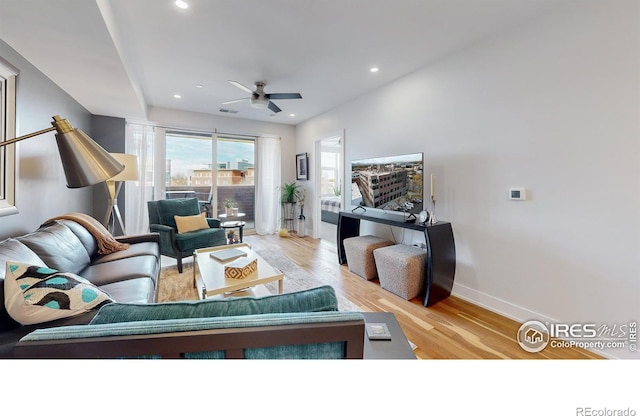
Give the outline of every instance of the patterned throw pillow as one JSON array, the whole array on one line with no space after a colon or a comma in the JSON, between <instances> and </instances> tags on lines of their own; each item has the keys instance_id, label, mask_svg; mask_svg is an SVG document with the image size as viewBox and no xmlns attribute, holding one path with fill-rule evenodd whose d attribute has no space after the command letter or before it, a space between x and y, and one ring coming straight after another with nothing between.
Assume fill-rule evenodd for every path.
<instances>
[{"instance_id":1,"label":"patterned throw pillow","mask_svg":"<svg viewBox=\"0 0 640 416\"><path fill-rule=\"evenodd\" d=\"M5 297L5 306L10 316L16 321L24 325L35 324L72 316L78 315L91 310L98 309L105 304L115 302L109 295L85 279L72 273L59 272L52 269L15 262L7 261L4 283Z\"/></svg>"}]
</instances>

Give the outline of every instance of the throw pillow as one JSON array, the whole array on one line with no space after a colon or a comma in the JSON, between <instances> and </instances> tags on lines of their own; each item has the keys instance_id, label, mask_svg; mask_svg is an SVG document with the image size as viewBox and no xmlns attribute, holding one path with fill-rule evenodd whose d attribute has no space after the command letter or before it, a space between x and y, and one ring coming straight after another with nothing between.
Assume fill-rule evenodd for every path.
<instances>
[{"instance_id":1,"label":"throw pillow","mask_svg":"<svg viewBox=\"0 0 640 416\"><path fill-rule=\"evenodd\" d=\"M178 232L178 233L182 234L187 232L210 228L206 219L206 214L204 212L198 215L186 216L174 216Z\"/></svg>"},{"instance_id":2,"label":"throw pillow","mask_svg":"<svg viewBox=\"0 0 640 416\"><path fill-rule=\"evenodd\" d=\"M327 285L316 288L285 294L268 296L259 298L229 298L198 301L186 301L151 304L130 304L116 303L106 306L99 311L89 324L97 324L157 320L195 318L236 316L257 314L338 311L337 300L334 289Z\"/></svg>"},{"instance_id":3,"label":"throw pillow","mask_svg":"<svg viewBox=\"0 0 640 416\"><path fill-rule=\"evenodd\" d=\"M72 273L66 273L40 266L34 266L7 260L4 283L5 299L5 307L12 318L23 325L28 325L46 322L77 315L99 308L114 301L109 295L85 279Z\"/></svg>"}]
</instances>

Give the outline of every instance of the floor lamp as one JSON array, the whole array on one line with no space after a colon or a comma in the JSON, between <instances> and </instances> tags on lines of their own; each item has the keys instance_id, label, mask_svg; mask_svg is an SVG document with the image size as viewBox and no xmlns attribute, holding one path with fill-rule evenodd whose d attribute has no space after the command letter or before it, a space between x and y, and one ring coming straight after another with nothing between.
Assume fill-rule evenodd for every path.
<instances>
[{"instance_id":1,"label":"floor lamp","mask_svg":"<svg viewBox=\"0 0 640 416\"><path fill-rule=\"evenodd\" d=\"M80 188L106 181L122 171L125 167L82 131L72 127L66 119L62 119L58 116L53 116L53 127L1 142L0 147L2 147L33 137L56 130L55 136L65 175L68 188Z\"/></svg>"},{"instance_id":2,"label":"floor lamp","mask_svg":"<svg viewBox=\"0 0 640 416\"><path fill-rule=\"evenodd\" d=\"M106 227L113 233L115 232L115 221L117 221L123 234L126 234L125 228L122 219L117 202L117 197L120 191L124 181L135 181L139 180L137 156L129 154L115 153L109 154L119 162L124 165L124 170L115 176L106 181L105 183L109 197L108 207L103 224ZM112 216L114 220L113 228L109 226Z\"/></svg>"}]
</instances>

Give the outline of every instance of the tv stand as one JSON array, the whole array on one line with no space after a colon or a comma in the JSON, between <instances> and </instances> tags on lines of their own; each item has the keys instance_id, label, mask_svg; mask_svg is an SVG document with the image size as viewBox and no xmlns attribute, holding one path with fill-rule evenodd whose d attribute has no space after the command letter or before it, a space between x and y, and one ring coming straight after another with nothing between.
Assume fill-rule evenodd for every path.
<instances>
[{"instance_id":1,"label":"tv stand","mask_svg":"<svg viewBox=\"0 0 640 416\"><path fill-rule=\"evenodd\" d=\"M422 232L424 236L427 254L424 281L425 285L424 306L430 306L450 296L454 281L456 262L455 243L451 223L439 221L434 224L426 224L405 222L403 218L393 219L388 213L370 212L360 214L352 212L340 211L337 229L338 255L339 264L346 264L346 256L343 241L347 238L360 235L360 222L364 220Z\"/></svg>"}]
</instances>

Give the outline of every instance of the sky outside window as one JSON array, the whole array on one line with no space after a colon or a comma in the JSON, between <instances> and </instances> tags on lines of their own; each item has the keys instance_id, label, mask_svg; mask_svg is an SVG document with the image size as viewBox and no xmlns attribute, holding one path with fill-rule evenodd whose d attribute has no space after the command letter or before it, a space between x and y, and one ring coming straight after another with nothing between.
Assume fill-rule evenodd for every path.
<instances>
[{"instance_id":1,"label":"sky outside window","mask_svg":"<svg viewBox=\"0 0 640 416\"><path fill-rule=\"evenodd\" d=\"M212 141L210 138L202 138L195 136L191 137L183 136L174 136L168 134L166 141L166 159L171 161L171 172L172 176L179 175L190 176L194 169L206 169L211 167ZM218 139L218 163L225 163L229 162L232 167L237 160L246 160L253 165L254 161L254 145L252 141L241 141Z\"/></svg>"}]
</instances>

